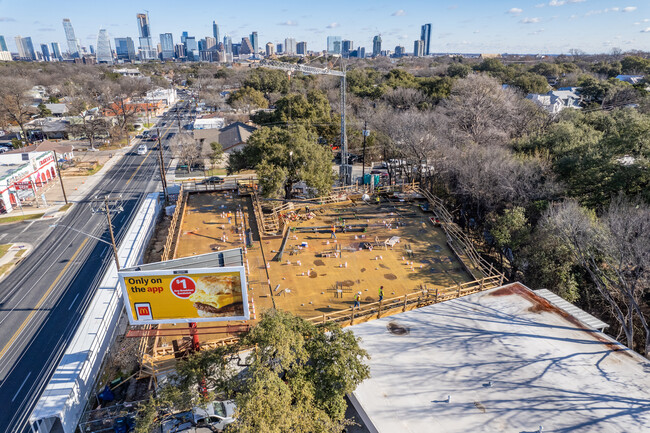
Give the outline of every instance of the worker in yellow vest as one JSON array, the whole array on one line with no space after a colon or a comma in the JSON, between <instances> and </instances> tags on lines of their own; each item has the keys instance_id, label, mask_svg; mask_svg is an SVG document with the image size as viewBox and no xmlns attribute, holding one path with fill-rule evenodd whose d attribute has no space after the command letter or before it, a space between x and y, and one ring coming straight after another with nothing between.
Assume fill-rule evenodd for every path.
<instances>
[{"instance_id":1,"label":"worker in yellow vest","mask_svg":"<svg viewBox=\"0 0 650 433\"><path fill-rule=\"evenodd\" d=\"M379 301L380 303L383 299L384 294L383 291L383 286L380 286L379 291Z\"/></svg>"},{"instance_id":2,"label":"worker in yellow vest","mask_svg":"<svg viewBox=\"0 0 650 433\"><path fill-rule=\"evenodd\" d=\"M357 292L357 293L354 298L354 308L360 308L360 300L361 292Z\"/></svg>"}]
</instances>

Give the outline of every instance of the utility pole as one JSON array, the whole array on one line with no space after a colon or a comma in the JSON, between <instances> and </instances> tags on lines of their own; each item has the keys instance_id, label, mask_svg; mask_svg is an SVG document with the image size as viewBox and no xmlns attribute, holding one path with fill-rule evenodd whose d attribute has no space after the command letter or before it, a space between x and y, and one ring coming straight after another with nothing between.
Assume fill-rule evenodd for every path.
<instances>
[{"instance_id":1,"label":"utility pole","mask_svg":"<svg viewBox=\"0 0 650 433\"><path fill-rule=\"evenodd\" d=\"M117 248L116 245L113 231L112 222L110 214L110 210L108 205L108 201L105 199L104 201L105 209L107 217L108 225L111 239L111 243L116 264L117 269L119 272L120 267Z\"/></svg>"},{"instance_id":2,"label":"utility pole","mask_svg":"<svg viewBox=\"0 0 650 433\"><path fill-rule=\"evenodd\" d=\"M161 177L162 184L164 192L165 202L166 204L168 200L167 184L166 179L166 174L164 164L164 160L162 146L159 127L158 129L157 127L158 139L159 157Z\"/></svg>"},{"instance_id":3,"label":"utility pole","mask_svg":"<svg viewBox=\"0 0 650 433\"><path fill-rule=\"evenodd\" d=\"M57 170L57 174L59 178L60 183L66 206L68 203L67 196L65 190L62 177L61 175L59 163L58 158L56 151L54 151L55 163Z\"/></svg>"},{"instance_id":4,"label":"utility pole","mask_svg":"<svg viewBox=\"0 0 650 433\"><path fill-rule=\"evenodd\" d=\"M367 129L367 122L368 121L364 120L363 139L363 145L362 166L362 183L365 184L365 167L366 147L366 138L369 134L369 132Z\"/></svg>"}]
</instances>

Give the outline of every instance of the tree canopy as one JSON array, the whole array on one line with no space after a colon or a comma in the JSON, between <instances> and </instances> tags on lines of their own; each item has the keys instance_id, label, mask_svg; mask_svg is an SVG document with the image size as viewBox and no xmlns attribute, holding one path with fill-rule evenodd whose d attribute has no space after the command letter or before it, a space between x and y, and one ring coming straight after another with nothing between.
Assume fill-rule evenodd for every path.
<instances>
[{"instance_id":1,"label":"tree canopy","mask_svg":"<svg viewBox=\"0 0 650 433\"><path fill-rule=\"evenodd\" d=\"M256 131L250 136L247 146L241 151L231 153L229 158L228 169L230 173L246 169L255 169L262 187L263 194L268 197L276 197L283 196L290 199L293 185L303 180L307 186L316 190L319 195L326 195L331 190L333 178L331 161L332 157L331 150L327 147L318 143L316 135L299 124L288 129L276 127L264 127Z\"/></svg>"}]
</instances>

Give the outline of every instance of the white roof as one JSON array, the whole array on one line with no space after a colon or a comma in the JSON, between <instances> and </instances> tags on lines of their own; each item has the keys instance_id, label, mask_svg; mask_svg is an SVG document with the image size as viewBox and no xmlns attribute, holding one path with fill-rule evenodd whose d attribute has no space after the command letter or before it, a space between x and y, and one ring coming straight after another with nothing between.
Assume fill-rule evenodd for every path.
<instances>
[{"instance_id":1,"label":"white roof","mask_svg":"<svg viewBox=\"0 0 650 433\"><path fill-rule=\"evenodd\" d=\"M546 289L541 289L533 291L538 295L549 301L552 304L570 314L584 324L593 329L602 331L610 325L589 314L550 291Z\"/></svg>"},{"instance_id":2,"label":"white roof","mask_svg":"<svg viewBox=\"0 0 650 433\"><path fill-rule=\"evenodd\" d=\"M649 361L598 332L586 328L571 316L553 306L520 284L514 284L350 327L370 355L371 378L363 382L350 397L362 417L371 420L369 431L382 433L397 432L421 433L438 432L537 432L541 425L544 431L616 433L649 431L650 415L648 392L650 388ZM408 329L408 335L396 335L388 331L387 325L391 322Z\"/></svg>"}]
</instances>

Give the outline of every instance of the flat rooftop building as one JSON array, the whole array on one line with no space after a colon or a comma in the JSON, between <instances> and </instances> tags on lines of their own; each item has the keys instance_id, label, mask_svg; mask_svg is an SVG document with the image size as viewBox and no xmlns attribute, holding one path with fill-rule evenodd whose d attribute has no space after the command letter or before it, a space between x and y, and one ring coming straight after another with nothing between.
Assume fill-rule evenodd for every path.
<instances>
[{"instance_id":1,"label":"flat rooftop building","mask_svg":"<svg viewBox=\"0 0 650 433\"><path fill-rule=\"evenodd\" d=\"M362 383L350 397L369 430L382 433L481 432L650 432L650 361L593 328L600 325L597 319L566 312L517 282L509 285L350 327L370 355L371 378Z\"/></svg>"}]
</instances>

